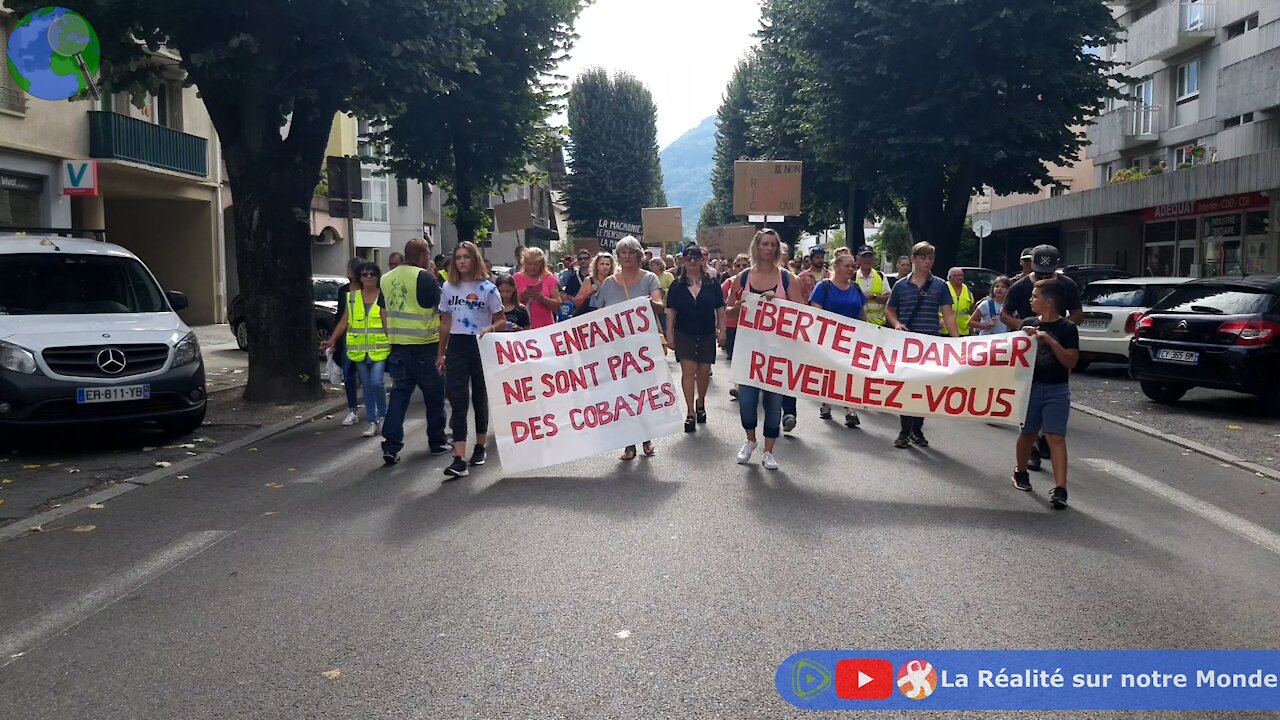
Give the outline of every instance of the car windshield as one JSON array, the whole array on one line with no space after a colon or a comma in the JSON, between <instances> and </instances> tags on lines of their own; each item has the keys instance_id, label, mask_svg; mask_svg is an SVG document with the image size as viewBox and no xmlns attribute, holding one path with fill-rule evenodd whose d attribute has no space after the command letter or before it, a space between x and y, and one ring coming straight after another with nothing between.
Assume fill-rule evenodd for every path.
<instances>
[{"instance_id":1,"label":"car windshield","mask_svg":"<svg viewBox=\"0 0 1280 720\"><path fill-rule=\"evenodd\" d=\"M40 253L0 255L0 274L5 280L0 286L0 315L62 315L167 312L169 307L162 292L144 266L137 260L129 257L77 254Z\"/></svg>"},{"instance_id":2,"label":"car windshield","mask_svg":"<svg viewBox=\"0 0 1280 720\"><path fill-rule=\"evenodd\" d=\"M1265 289L1236 286L1207 284L1203 285L1182 285L1175 289L1154 308L1155 311L1206 314L1244 315L1268 312L1275 304L1276 296Z\"/></svg>"},{"instance_id":3,"label":"car windshield","mask_svg":"<svg viewBox=\"0 0 1280 720\"><path fill-rule=\"evenodd\" d=\"M1082 293L1082 305L1106 307L1150 307L1164 300L1178 285L1139 284L1095 284L1088 286Z\"/></svg>"},{"instance_id":4,"label":"car windshield","mask_svg":"<svg viewBox=\"0 0 1280 720\"><path fill-rule=\"evenodd\" d=\"M322 280L318 280L313 283L314 300L317 302L337 302L340 288L348 283L343 282Z\"/></svg>"}]
</instances>

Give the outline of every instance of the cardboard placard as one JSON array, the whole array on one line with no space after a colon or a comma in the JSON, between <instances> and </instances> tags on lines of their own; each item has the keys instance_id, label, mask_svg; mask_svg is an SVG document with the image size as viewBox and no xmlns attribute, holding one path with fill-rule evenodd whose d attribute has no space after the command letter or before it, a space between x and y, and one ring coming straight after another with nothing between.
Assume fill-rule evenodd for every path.
<instances>
[{"instance_id":1,"label":"cardboard placard","mask_svg":"<svg viewBox=\"0 0 1280 720\"><path fill-rule=\"evenodd\" d=\"M726 225L699 229L697 235L697 244L701 247L711 256L717 256L731 260L739 254L746 253L757 230L756 226L748 225Z\"/></svg>"},{"instance_id":2,"label":"cardboard placard","mask_svg":"<svg viewBox=\"0 0 1280 720\"><path fill-rule=\"evenodd\" d=\"M677 245L683 242L683 231L682 208L678 207L664 207L660 208L642 208L642 224L645 239L650 243L657 245Z\"/></svg>"},{"instance_id":3,"label":"cardboard placard","mask_svg":"<svg viewBox=\"0 0 1280 720\"><path fill-rule=\"evenodd\" d=\"M501 233L511 232L529 228L534 226L534 221L531 204L527 197L513 201L500 204L494 207L495 225L495 233Z\"/></svg>"},{"instance_id":4,"label":"cardboard placard","mask_svg":"<svg viewBox=\"0 0 1280 720\"><path fill-rule=\"evenodd\" d=\"M801 214L802 161L734 161L734 192L733 213L739 216L762 215L797 216Z\"/></svg>"},{"instance_id":5,"label":"cardboard placard","mask_svg":"<svg viewBox=\"0 0 1280 720\"><path fill-rule=\"evenodd\" d=\"M643 244L644 240L643 228L641 224L621 220L600 218L598 222L597 235L601 249L613 252L616 248L618 241L629 235L633 236Z\"/></svg>"}]
</instances>

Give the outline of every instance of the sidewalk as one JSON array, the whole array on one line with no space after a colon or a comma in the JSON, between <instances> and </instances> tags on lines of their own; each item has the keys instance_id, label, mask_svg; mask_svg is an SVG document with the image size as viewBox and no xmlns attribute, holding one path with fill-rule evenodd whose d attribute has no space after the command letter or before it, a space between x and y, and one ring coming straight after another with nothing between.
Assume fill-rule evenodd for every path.
<instances>
[{"instance_id":1,"label":"sidewalk","mask_svg":"<svg viewBox=\"0 0 1280 720\"><path fill-rule=\"evenodd\" d=\"M57 506L68 499L123 483L155 470L217 453L220 447L283 421L326 422L325 415L339 410L345 403L342 387L325 385L325 397L332 409L325 409L319 417L311 417L317 405L313 402L282 406L265 406L244 402L240 392L248 377L248 354L238 349L227 325L215 325L192 328L199 338L206 368L209 409L204 425L188 437L167 437L155 430L63 434L55 432L33 444L18 445L0 440L0 526Z\"/></svg>"}]
</instances>

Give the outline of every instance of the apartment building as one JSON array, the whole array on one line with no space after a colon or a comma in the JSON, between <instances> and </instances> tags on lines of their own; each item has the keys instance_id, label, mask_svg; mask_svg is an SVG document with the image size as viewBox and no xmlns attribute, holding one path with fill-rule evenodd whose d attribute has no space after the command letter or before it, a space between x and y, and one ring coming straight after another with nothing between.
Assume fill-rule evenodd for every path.
<instances>
[{"instance_id":1,"label":"apartment building","mask_svg":"<svg viewBox=\"0 0 1280 720\"><path fill-rule=\"evenodd\" d=\"M995 206L983 214L996 228L991 240L1011 252L1039 242L1055 242L1069 262L1113 264L1143 275L1203 276L1280 271L1276 222L1280 196L1280 0L1111 0L1110 6L1125 31L1117 44L1098 50L1104 58L1122 63L1117 73L1133 81L1124 86L1128 99L1112 101L1087 130L1086 159L1092 163L1094 189L1003 207Z\"/></svg>"}]
</instances>

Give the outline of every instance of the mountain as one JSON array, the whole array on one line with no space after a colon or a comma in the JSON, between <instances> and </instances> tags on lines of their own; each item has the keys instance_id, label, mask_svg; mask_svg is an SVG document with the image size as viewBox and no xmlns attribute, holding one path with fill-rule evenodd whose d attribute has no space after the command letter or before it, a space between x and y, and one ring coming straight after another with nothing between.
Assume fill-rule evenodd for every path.
<instances>
[{"instance_id":1,"label":"mountain","mask_svg":"<svg viewBox=\"0 0 1280 720\"><path fill-rule=\"evenodd\" d=\"M695 237L699 217L704 205L711 197L711 178L717 126L717 118L713 116L708 118L665 148L660 155L665 190L669 205L681 207L685 235L690 238Z\"/></svg>"}]
</instances>

